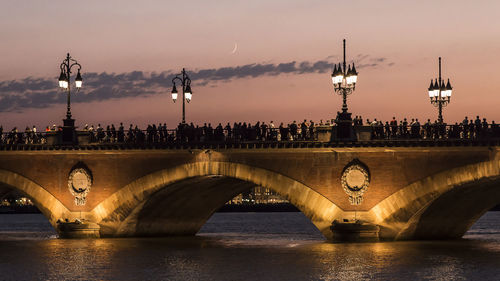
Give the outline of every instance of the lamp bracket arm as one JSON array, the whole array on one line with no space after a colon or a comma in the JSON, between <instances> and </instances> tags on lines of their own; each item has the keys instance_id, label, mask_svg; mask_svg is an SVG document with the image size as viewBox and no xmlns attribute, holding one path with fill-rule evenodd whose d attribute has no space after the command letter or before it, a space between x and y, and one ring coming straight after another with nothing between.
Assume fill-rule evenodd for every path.
<instances>
[{"instance_id":1,"label":"lamp bracket arm","mask_svg":"<svg viewBox=\"0 0 500 281\"><path fill-rule=\"evenodd\" d=\"M71 74L71 68L73 68L73 66L76 66L74 65L78 66L78 70L81 70L82 68L82 67L79 63L75 62L73 63L69 66L70 72Z\"/></svg>"},{"instance_id":2,"label":"lamp bracket arm","mask_svg":"<svg viewBox=\"0 0 500 281\"><path fill-rule=\"evenodd\" d=\"M67 65L65 61L63 61L60 66L61 71L64 73L66 73L66 69Z\"/></svg>"},{"instance_id":3,"label":"lamp bracket arm","mask_svg":"<svg viewBox=\"0 0 500 281\"><path fill-rule=\"evenodd\" d=\"M175 80L179 80L179 81L182 85L182 79L177 75L172 79L172 83L175 84Z\"/></svg>"},{"instance_id":4,"label":"lamp bracket arm","mask_svg":"<svg viewBox=\"0 0 500 281\"><path fill-rule=\"evenodd\" d=\"M81 66L79 63L73 60L75 62L71 64L69 68L71 69L72 67L76 65L77 67L78 65L78 70L81 70L82 67Z\"/></svg>"}]
</instances>

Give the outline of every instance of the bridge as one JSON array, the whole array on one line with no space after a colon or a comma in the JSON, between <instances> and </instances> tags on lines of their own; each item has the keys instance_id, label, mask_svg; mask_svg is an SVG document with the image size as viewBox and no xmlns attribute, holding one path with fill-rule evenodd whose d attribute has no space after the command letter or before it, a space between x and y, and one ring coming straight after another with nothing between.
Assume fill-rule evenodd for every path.
<instances>
[{"instance_id":1,"label":"bridge","mask_svg":"<svg viewBox=\"0 0 500 281\"><path fill-rule=\"evenodd\" d=\"M238 194L255 186L262 186L276 191L302 211L323 234L326 238L335 240L338 234L332 226L337 222L361 221L377 228L376 237L383 240L432 239L460 238L480 216L500 202L500 146L498 140L451 140L403 141L301 142L191 143L149 144L136 145L126 144L37 145L4 145L0 147L0 198L12 190L20 191L31 199L62 237L72 235L65 224L84 222L92 225L83 236L100 237L112 237L194 235L218 208Z\"/></svg>"}]
</instances>

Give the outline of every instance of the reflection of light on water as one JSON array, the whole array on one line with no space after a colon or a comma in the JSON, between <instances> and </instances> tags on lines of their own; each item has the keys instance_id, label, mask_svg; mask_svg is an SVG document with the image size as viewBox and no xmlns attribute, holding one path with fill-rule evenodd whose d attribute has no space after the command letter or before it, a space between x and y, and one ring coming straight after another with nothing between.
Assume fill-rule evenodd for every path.
<instances>
[{"instance_id":1,"label":"reflection of light on water","mask_svg":"<svg viewBox=\"0 0 500 281\"><path fill-rule=\"evenodd\" d=\"M47 266L45 270L48 279L54 280L71 279L88 279L90 275L96 277L96 270L95 265L98 264L102 274L107 275L106 269L110 269L113 259L113 254L120 248L110 239L83 239L79 240L63 239L56 239L45 241L39 250L47 255Z\"/></svg>"},{"instance_id":2,"label":"reflection of light on water","mask_svg":"<svg viewBox=\"0 0 500 281\"><path fill-rule=\"evenodd\" d=\"M33 239L0 241L0 270L2 278L6 274L13 280L28 280L32 279L51 280L221 280L379 280L454 279L497 280L500 272L500 236L496 234L481 234L487 231L499 232L500 212L496 212L477 225L466 235L467 239L455 241L417 241L341 244L327 243L314 232L304 230L310 223L300 213L282 214L228 214L217 216L209 230L194 237L174 238L140 238L83 240ZM28 227L13 217L8 217L14 224L16 233L10 233L11 237L17 235L32 236L33 227ZM283 224L284 218L291 222L288 227L280 227L279 223ZM9 228L0 228L0 235ZM51 236L55 232L45 231Z\"/></svg>"},{"instance_id":3,"label":"reflection of light on water","mask_svg":"<svg viewBox=\"0 0 500 281\"><path fill-rule=\"evenodd\" d=\"M323 264L320 276L322 280L364 280L371 279L386 280L397 276L402 279L415 280L415 279L452 280L463 278L464 274L463 270L464 264L462 259L447 255L435 255L459 246L454 244L448 244L441 242L411 242L392 242L341 244L326 243L310 245L310 249L318 258L318 262ZM417 269L412 271L407 270L417 265ZM457 252L451 251L452 254Z\"/></svg>"},{"instance_id":4,"label":"reflection of light on water","mask_svg":"<svg viewBox=\"0 0 500 281\"><path fill-rule=\"evenodd\" d=\"M372 269L373 265L368 265L367 261L372 259L373 254L368 249L372 248L373 244L371 243L341 244L334 244L326 243L321 245L319 244L314 245L313 250L318 251L317 255L321 257L319 261L323 264L322 271L320 275L320 279L325 280L361 280L372 279L374 271Z\"/></svg>"},{"instance_id":5,"label":"reflection of light on water","mask_svg":"<svg viewBox=\"0 0 500 281\"><path fill-rule=\"evenodd\" d=\"M58 238L57 234L41 232L37 231L0 231L0 239L1 241L14 240L37 240L54 239Z\"/></svg>"},{"instance_id":6,"label":"reflection of light on water","mask_svg":"<svg viewBox=\"0 0 500 281\"><path fill-rule=\"evenodd\" d=\"M311 238L298 235L293 236L289 236L281 234L265 234L243 233L203 233L196 236L211 239L214 243L228 247L253 247L257 246L262 247L295 247L322 242L322 240L310 239Z\"/></svg>"},{"instance_id":7,"label":"reflection of light on water","mask_svg":"<svg viewBox=\"0 0 500 281\"><path fill-rule=\"evenodd\" d=\"M464 280L465 278L463 272L464 265L456 258L449 256L437 255L428 257L429 261L435 266L429 268L429 269L421 272L417 272L417 276L422 279L424 278L432 280Z\"/></svg>"}]
</instances>

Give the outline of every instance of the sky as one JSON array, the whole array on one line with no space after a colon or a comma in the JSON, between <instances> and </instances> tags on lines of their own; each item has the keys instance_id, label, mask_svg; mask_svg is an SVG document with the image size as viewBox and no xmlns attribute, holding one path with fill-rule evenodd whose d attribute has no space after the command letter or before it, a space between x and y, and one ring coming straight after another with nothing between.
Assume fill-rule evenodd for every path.
<instances>
[{"instance_id":1,"label":"sky","mask_svg":"<svg viewBox=\"0 0 500 281\"><path fill-rule=\"evenodd\" d=\"M117 123L144 125L150 123L166 122L169 127L175 127L181 120L182 104L171 100L171 77L185 68L192 79L193 99L186 107L186 122L204 123L273 121L287 123L304 119L317 121L335 118L342 105L342 98L334 92L330 77L332 65L342 60L342 39L347 39L347 63L354 62L359 73L355 92L348 97L349 111L364 118L386 120L403 117L436 120L438 111L429 101L427 90L430 80L438 76L438 56L443 60L442 76L454 86L451 102L444 110L444 122L452 123L479 115L483 118L500 121L500 85L498 81L500 57L500 1L388 1L253 0L139 1L78 1L0 0L0 124L6 129L13 127L60 125L66 113L66 95L58 89L59 66L67 52L82 65L83 87L79 92L72 91L72 112L78 126Z\"/></svg>"}]
</instances>

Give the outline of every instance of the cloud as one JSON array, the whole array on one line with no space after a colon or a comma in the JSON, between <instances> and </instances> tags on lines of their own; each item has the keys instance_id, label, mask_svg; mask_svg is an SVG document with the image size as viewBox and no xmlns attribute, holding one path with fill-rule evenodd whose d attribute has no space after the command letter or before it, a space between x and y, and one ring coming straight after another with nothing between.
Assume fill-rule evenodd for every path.
<instances>
[{"instance_id":1,"label":"cloud","mask_svg":"<svg viewBox=\"0 0 500 281\"><path fill-rule=\"evenodd\" d=\"M139 70L125 73L83 73L85 90L76 95L72 95L72 102L92 102L123 98L153 95L164 93L170 89L172 80L175 76L174 71L164 71L160 73L146 73ZM334 63L329 61L331 56L326 59L312 62L307 61L299 62L294 61L276 64L272 63L255 63L238 66L207 69L199 69L188 72L195 86L212 86L219 82L228 82L234 79L253 78L264 76L274 76L286 74L293 74L326 73L332 70ZM0 112L21 111L28 108L43 108L66 102L66 95L57 89L57 77L45 78L38 78L29 77L17 80L0 81ZM355 60L357 69L374 68L381 66L393 66L393 62L388 63L386 58L373 58L368 55L359 54Z\"/></svg>"}]
</instances>

